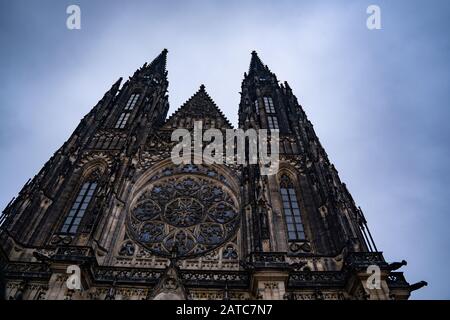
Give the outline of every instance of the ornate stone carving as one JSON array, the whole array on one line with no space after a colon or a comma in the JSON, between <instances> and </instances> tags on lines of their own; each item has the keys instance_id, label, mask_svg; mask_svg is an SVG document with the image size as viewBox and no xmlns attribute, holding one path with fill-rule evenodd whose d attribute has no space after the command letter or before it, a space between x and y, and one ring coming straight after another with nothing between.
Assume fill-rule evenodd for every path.
<instances>
[{"instance_id":1,"label":"ornate stone carving","mask_svg":"<svg viewBox=\"0 0 450 320\"><path fill-rule=\"evenodd\" d=\"M119 251L119 255L124 256L133 256L135 252L135 246L131 241L127 241L123 243L121 248Z\"/></svg>"},{"instance_id":2,"label":"ornate stone carving","mask_svg":"<svg viewBox=\"0 0 450 320\"><path fill-rule=\"evenodd\" d=\"M168 256L173 245L177 244L179 257L191 257L200 255L219 247L236 234L240 220L236 202L231 190L220 181L209 177L209 176L220 177L215 171L210 170L208 177L197 173L201 170L195 166L185 166L180 169L190 174L189 176L182 176L174 175L175 170L167 168L161 173L164 177L153 182L140 194L132 207L128 216L128 227L131 237L142 245L153 254L161 256Z\"/></svg>"}]
</instances>

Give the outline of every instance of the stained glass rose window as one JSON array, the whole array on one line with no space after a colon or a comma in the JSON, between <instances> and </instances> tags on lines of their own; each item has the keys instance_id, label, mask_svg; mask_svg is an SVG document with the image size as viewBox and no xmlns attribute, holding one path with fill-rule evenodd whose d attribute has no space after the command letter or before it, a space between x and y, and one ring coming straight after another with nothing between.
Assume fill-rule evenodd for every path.
<instances>
[{"instance_id":1,"label":"stained glass rose window","mask_svg":"<svg viewBox=\"0 0 450 320\"><path fill-rule=\"evenodd\" d=\"M128 217L128 230L132 238L156 255L169 256L175 244L180 257L188 257L200 255L221 246L236 234L240 220L236 201L230 188L221 181L216 180L210 175L203 175L191 170L186 174L164 175L154 180L142 191L137 195L137 200L133 202Z\"/></svg>"}]
</instances>

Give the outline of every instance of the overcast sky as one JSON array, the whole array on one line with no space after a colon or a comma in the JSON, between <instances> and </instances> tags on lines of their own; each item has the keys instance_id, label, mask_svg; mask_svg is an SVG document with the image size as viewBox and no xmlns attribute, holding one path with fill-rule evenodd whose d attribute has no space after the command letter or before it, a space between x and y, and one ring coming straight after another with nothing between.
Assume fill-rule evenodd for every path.
<instances>
[{"instance_id":1,"label":"overcast sky","mask_svg":"<svg viewBox=\"0 0 450 320\"><path fill-rule=\"evenodd\" d=\"M425 279L430 285L414 293L413 298L450 298L450 282L447 276L450 261L449 158L450 38L450 1L440 1L363 1L130 1L0 0L0 82L0 207L4 207L70 135L80 120L96 103L117 78L129 76L146 61L150 61L166 47L168 52L170 114L204 84L208 92L232 122L236 125L240 86L244 72L248 70L251 50L257 50L261 58L282 81L287 80L313 123L322 143L356 201L364 211L378 247L389 261L408 260L408 265L402 268L410 284ZM371 3L381 6L382 30L368 30L366 9ZM81 6L81 30L68 30L66 9L71 3Z\"/></svg>"}]
</instances>

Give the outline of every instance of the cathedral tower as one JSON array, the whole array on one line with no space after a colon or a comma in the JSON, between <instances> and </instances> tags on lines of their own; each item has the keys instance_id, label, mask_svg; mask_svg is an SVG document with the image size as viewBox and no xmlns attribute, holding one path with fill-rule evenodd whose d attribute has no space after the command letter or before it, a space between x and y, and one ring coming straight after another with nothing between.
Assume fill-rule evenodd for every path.
<instances>
[{"instance_id":1,"label":"cathedral tower","mask_svg":"<svg viewBox=\"0 0 450 320\"><path fill-rule=\"evenodd\" d=\"M156 58L140 67L125 83L120 78L83 119L69 139L50 159L38 174L25 185L17 197L9 203L0 219L0 265L7 299L310 299L405 299L424 283L409 285L401 272L394 272L405 263L387 263L375 245L363 215L330 162L303 109L287 83L281 84L254 51L242 84L238 130L263 129L279 133L280 167L274 175L262 175L260 164L173 163L170 152L178 142L171 138L175 129L185 129L190 135L200 120L203 130L212 129L224 133L234 129L203 86L171 116L167 118L169 106L167 93L168 85L166 66L167 49ZM378 273L374 283L371 279L372 269Z\"/></svg>"}]
</instances>

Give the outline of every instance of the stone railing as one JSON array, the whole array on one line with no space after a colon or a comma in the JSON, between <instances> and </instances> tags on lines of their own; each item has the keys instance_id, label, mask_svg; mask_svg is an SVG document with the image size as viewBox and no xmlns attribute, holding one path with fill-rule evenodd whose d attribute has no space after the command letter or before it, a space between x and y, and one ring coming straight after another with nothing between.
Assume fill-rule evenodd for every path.
<instances>
[{"instance_id":1,"label":"stone railing","mask_svg":"<svg viewBox=\"0 0 450 320\"><path fill-rule=\"evenodd\" d=\"M351 269L365 269L371 265L376 265L382 268L389 266L385 261L383 256L381 252L351 252L346 256L345 261L345 267Z\"/></svg>"},{"instance_id":2,"label":"stone railing","mask_svg":"<svg viewBox=\"0 0 450 320\"><path fill-rule=\"evenodd\" d=\"M128 268L106 267L93 267L92 270L93 277L95 281L113 283L111 282L127 283L148 284L152 284L156 283L161 276L164 270L147 269L137 268Z\"/></svg>"},{"instance_id":3,"label":"stone railing","mask_svg":"<svg viewBox=\"0 0 450 320\"><path fill-rule=\"evenodd\" d=\"M193 286L201 286L222 287L226 284L230 287L247 287L249 284L249 276L246 272L230 271L192 271L182 270L181 273L181 277L184 281L186 285Z\"/></svg>"},{"instance_id":4,"label":"stone railing","mask_svg":"<svg viewBox=\"0 0 450 320\"><path fill-rule=\"evenodd\" d=\"M288 286L293 287L312 287L317 288L317 286L334 287L339 287L344 285L347 277L347 273L339 271L315 271L313 272L295 272L291 273L288 282Z\"/></svg>"},{"instance_id":5,"label":"stone railing","mask_svg":"<svg viewBox=\"0 0 450 320\"><path fill-rule=\"evenodd\" d=\"M254 252L249 255L248 263L252 266L257 268L260 267L277 267L275 268L284 267L288 266L286 259L286 253L282 252Z\"/></svg>"},{"instance_id":6,"label":"stone railing","mask_svg":"<svg viewBox=\"0 0 450 320\"><path fill-rule=\"evenodd\" d=\"M29 263L15 262L11 262L6 265L3 271L6 278L11 279L17 278L18 279L30 279L48 280L52 273L48 265L41 263L35 263L27 262Z\"/></svg>"}]
</instances>

